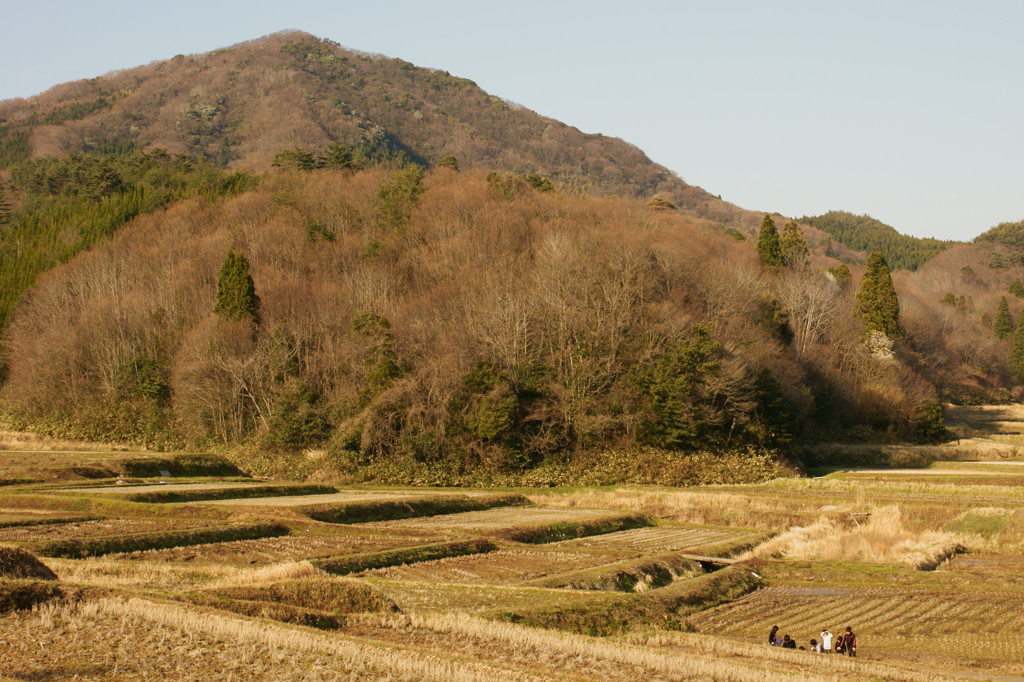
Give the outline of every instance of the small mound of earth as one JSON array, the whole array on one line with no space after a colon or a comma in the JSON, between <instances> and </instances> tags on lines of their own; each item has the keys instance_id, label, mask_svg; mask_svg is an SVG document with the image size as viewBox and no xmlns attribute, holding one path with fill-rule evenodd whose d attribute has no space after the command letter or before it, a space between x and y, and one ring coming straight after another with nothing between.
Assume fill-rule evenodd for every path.
<instances>
[{"instance_id":1,"label":"small mound of earth","mask_svg":"<svg viewBox=\"0 0 1024 682\"><path fill-rule=\"evenodd\" d=\"M57 580L57 575L48 567L32 554L22 549L14 547L0 546L0 577L16 579L28 579Z\"/></svg>"}]
</instances>

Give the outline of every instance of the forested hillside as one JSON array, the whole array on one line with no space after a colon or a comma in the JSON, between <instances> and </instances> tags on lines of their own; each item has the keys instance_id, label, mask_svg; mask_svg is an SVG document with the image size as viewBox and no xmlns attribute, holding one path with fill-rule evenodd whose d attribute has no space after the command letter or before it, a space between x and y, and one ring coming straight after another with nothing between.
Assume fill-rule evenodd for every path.
<instances>
[{"instance_id":1,"label":"forested hillside","mask_svg":"<svg viewBox=\"0 0 1024 682\"><path fill-rule=\"evenodd\" d=\"M1 399L9 422L61 435L179 447L226 446L267 470L303 476L312 460L343 476L409 482L573 482L581 470L633 482L737 480L818 440L927 440L943 437L940 401L981 402L1018 397L1024 376L1024 268L1007 225L969 245L906 238L870 218L834 213L804 221L869 254L837 260L816 228L740 210L689 186L622 141L581 132L488 95L468 81L393 59L352 53L305 34L292 33L62 86L34 99L0 103L0 325L4 325Z\"/></svg>"},{"instance_id":2,"label":"forested hillside","mask_svg":"<svg viewBox=\"0 0 1024 682\"><path fill-rule=\"evenodd\" d=\"M830 235L839 242L856 251L868 252L877 251L883 254L892 268L914 270L943 250L952 246L955 242L926 238L918 238L898 233L893 227L866 215L857 215L841 211L831 211L822 215L799 218L800 222L814 227Z\"/></svg>"},{"instance_id":3,"label":"forested hillside","mask_svg":"<svg viewBox=\"0 0 1024 682\"><path fill-rule=\"evenodd\" d=\"M226 173L197 158L184 155L172 158L162 149L150 153L134 152L118 154L75 154L64 158L44 157L15 164L9 174L9 183L0 183L0 318L0 330L4 329L9 313L41 273L108 237L128 220L180 200L200 196L209 200L238 193L254 185L255 179L244 172Z\"/></svg>"},{"instance_id":4,"label":"forested hillside","mask_svg":"<svg viewBox=\"0 0 1024 682\"><path fill-rule=\"evenodd\" d=\"M415 472L439 465L450 471L522 472L595 449L648 447L666 451L777 451L799 438L865 427L913 437L928 430L939 395L920 353L949 351L941 337L918 347L919 327L932 313L927 302L904 301L905 341L865 344L854 300L856 281L838 282L804 263L766 268L748 243L639 200L572 197L536 188L522 176L434 170L426 174L412 166L360 171L280 171L267 176L254 191L212 202L197 197L140 217L110 240L47 274L10 324L6 401L40 424L152 442L255 443L268 452L323 446L341 469ZM992 339L994 363L1002 343Z\"/></svg>"}]
</instances>

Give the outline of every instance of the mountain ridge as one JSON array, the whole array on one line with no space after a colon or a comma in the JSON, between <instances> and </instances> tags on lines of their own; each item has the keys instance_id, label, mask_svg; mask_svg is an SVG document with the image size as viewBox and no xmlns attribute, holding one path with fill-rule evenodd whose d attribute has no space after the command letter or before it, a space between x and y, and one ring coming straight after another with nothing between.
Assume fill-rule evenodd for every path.
<instances>
[{"instance_id":1,"label":"mountain ridge","mask_svg":"<svg viewBox=\"0 0 1024 682\"><path fill-rule=\"evenodd\" d=\"M109 73L100 77L60 85L29 99L0 101L0 166L30 155L61 155L91 148L117 148L131 143L143 149L159 147L174 153L198 153L217 165L244 170L267 167L277 152L292 147L321 148L331 142L358 143L392 137L430 163L450 153L464 166L542 174L589 193L648 197L661 193L685 210L723 223L754 224L756 215L725 203L652 161L639 148L617 138L588 133L486 93L472 81L398 59L343 49L336 43L299 31L284 31L198 55L182 56Z\"/></svg>"}]
</instances>

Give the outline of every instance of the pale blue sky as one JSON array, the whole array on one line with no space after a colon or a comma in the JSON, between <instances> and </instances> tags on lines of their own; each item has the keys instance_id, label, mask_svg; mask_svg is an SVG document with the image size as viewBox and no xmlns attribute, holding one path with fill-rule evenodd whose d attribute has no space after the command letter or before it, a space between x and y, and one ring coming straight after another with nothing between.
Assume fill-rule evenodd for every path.
<instances>
[{"instance_id":1,"label":"pale blue sky","mask_svg":"<svg viewBox=\"0 0 1024 682\"><path fill-rule=\"evenodd\" d=\"M1009 1L716 1L636 2L531 0L503 2L368 0L285 0L140 2L119 0L42 0L7 5L0 28L0 99L30 96L59 83L183 54L207 51L289 28L302 29L356 49L397 57L472 79L487 91L584 130L624 138L685 179L745 208L797 216L837 209L870 214L914 235L969 239L998 222L1024 219L1024 86L1024 3Z\"/></svg>"}]
</instances>

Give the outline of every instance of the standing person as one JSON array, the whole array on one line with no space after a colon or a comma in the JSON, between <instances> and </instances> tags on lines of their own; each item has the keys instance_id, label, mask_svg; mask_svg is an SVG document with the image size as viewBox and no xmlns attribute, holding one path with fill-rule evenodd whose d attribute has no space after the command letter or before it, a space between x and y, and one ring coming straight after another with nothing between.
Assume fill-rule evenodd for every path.
<instances>
[{"instance_id":1,"label":"standing person","mask_svg":"<svg viewBox=\"0 0 1024 682\"><path fill-rule=\"evenodd\" d=\"M770 646L776 646L777 644L776 640L778 629L779 631L779 626L775 625L772 628L768 637L768 642Z\"/></svg>"},{"instance_id":2,"label":"standing person","mask_svg":"<svg viewBox=\"0 0 1024 682\"><path fill-rule=\"evenodd\" d=\"M844 633L837 638L835 646L835 653L841 655L846 653L845 645L846 641L846 634Z\"/></svg>"},{"instance_id":3,"label":"standing person","mask_svg":"<svg viewBox=\"0 0 1024 682\"><path fill-rule=\"evenodd\" d=\"M856 657L857 647L857 638L851 627L847 626L845 635L843 636L845 641L845 650L850 657Z\"/></svg>"},{"instance_id":4,"label":"standing person","mask_svg":"<svg viewBox=\"0 0 1024 682\"><path fill-rule=\"evenodd\" d=\"M826 628L820 632L821 642L821 653L832 653L833 634Z\"/></svg>"}]
</instances>

